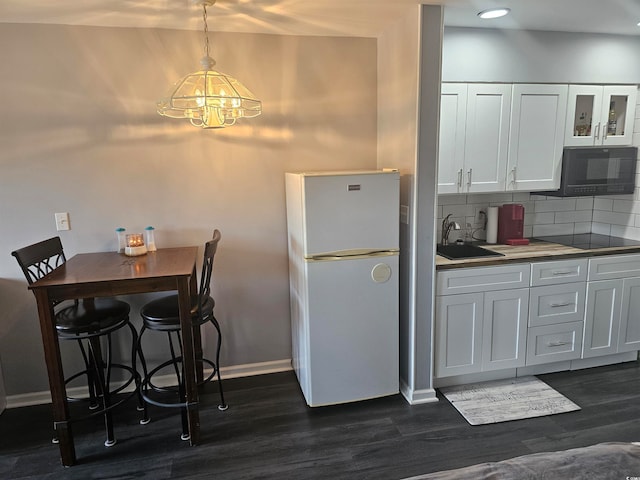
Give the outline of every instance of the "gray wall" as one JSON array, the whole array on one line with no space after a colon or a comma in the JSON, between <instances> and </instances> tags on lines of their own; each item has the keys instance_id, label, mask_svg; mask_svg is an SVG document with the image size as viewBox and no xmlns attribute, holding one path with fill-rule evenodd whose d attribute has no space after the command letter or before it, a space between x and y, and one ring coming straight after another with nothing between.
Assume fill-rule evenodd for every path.
<instances>
[{"instance_id":1,"label":"gray wall","mask_svg":"<svg viewBox=\"0 0 640 480\"><path fill-rule=\"evenodd\" d=\"M214 293L217 299L216 312L224 333L222 368L260 368L262 361L287 365L291 355L284 179L285 171L363 169L376 168L376 39L368 39L212 33L212 52L221 71L235 75L263 101L263 115L222 131L199 130L185 121L163 118L155 113L155 100L178 78L196 69L202 50L202 33L168 30L0 24L0 103L4 108L0 139L0 354L7 394L14 397L49 390L34 299L10 251L14 249L59 234L68 254L116 249L114 228L122 226L132 233L153 224L158 246L203 245L217 227L223 232L214 272ZM70 212L71 231L55 231L54 212ZM159 358L161 349L151 339L146 346L153 361ZM149 295L127 297L135 313ZM205 330L205 353L211 356L215 337Z\"/></svg>"},{"instance_id":2,"label":"gray wall","mask_svg":"<svg viewBox=\"0 0 640 480\"><path fill-rule=\"evenodd\" d=\"M640 84L640 36L628 36L553 32L483 29L450 27L445 29L443 52L442 80L447 81L553 83Z\"/></svg>"}]
</instances>

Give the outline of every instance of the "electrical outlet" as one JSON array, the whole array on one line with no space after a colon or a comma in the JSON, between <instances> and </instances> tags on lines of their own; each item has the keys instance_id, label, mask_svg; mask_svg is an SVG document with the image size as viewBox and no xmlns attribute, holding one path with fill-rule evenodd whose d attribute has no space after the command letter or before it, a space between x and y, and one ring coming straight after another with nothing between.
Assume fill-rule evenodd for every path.
<instances>
[{"instance_id":1,"label":"electrical outlet","mask_svg":"<svg viewBox=\"0 0 640 480\"><path fill-rule=\"evenodd\" d=\"M66 212L62 213L55 213L55 218L57 231L70 230L69 214Z\"/></svg>"}]
</instances>

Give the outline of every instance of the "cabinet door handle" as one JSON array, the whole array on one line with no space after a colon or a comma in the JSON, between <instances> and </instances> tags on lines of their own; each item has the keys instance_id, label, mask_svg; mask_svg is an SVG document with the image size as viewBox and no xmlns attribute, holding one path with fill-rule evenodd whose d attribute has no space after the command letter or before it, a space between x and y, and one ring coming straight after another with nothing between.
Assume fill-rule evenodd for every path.
<instances>
[{"instance_id":1,"label":"cabinet door handle","mask_svg":"<svg viewBox=\"0 0 640 480\"><path fill-rule=\"evenodd\" d=\"M472 183L472 169L470 168L468 172L468 175L467 186L470 187Z\"/></svg>"},{"instance_id":2,"label":"cabinet door handle","mask_svg":"<svg viewBox=\"0 0 640 480\"><path fill-rule=\"evenodd\" d=\"M511 170L512 176L512 183L515 185L517 181L517 167L513 167L512 172Z\"/></svg>"},{"instance_id":3,"label":"cabinet door handle","mask_svg":"<svg viewBox=\"0 0 640 480\"><path fill-rule=\"evenodd\" d=\"M548 342L547 345L549 347L555 347L559 346L568 345L569 343L570 342L562 341L556 341L552 342Z\"/></svg>"},{"instance_id":4,"label":"cabinet door handle","mask_svg":"<svg viewBox=\"0 0 640 480\"><path fill-rule=\"evenodd\" d=\"M599 122L596 126L595 133L594 137L596 138L594 139L599 139L600 129L600 124Z\"/></svg>"},{"instance_id":5,"label":"cabinet door handle","mask_svg":"<svg viewBox=\"0 0 640 480\"><path fill-rule=\"evenodd\" d=\"M554 303L550 304L550 307L554 308L570 306L571 305L575 305L575 303L571 302L565 302L561 303Z\"/></svg>"},{"instance_id":6,"label":"cabinet door handle","mask_svg":"<svg viewBox=\"0 0 640 480\"><path fill-rule=\"evenodd\" d=\"M458 172L458 187L462 187L463 181L463 170L461 167Z\"/></svg>"},{"instance_id":7,"label":"cabinet door handle","mask_svg":"<svg viewBox=\"0 0 640 480\"><path fill-rule=\"evenodd\" d=\"M553 271L552 274L554 276L561 276L566 275L577 274L577 272L573 271Z\"/></svg>"}]
</instances>

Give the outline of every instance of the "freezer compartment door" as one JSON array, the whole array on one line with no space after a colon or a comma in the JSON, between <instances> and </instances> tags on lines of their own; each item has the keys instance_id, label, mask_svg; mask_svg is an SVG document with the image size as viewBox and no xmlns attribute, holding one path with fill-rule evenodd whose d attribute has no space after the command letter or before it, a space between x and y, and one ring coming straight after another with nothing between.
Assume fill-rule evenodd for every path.
<instances>
[{"instance_id":1,"label":"freezer compartment door","mask_svg":"<svg viewBox=\"0 0 640 480\"><path fill-rule=\"evenodd\" d=\"M304 393L309 406L316 406L343 403L394 394L399 392L399 364L398 255L379 258L361 258L328 262L307 262L308 296L308 382L308 391Z\"/></svg>"},{"instance_id":2,"label":"freezer compartment door","mask_svg":"<svg viewBox=\"0 0 640 480\"><path fill-rule=\"evenodd\" d=\"M399 247L399 174L392 173L335 175L319 176L303 176L304 188L303 198L304 232L304 256L354 249L393 249Z\"/></svg>"}]
</instances>

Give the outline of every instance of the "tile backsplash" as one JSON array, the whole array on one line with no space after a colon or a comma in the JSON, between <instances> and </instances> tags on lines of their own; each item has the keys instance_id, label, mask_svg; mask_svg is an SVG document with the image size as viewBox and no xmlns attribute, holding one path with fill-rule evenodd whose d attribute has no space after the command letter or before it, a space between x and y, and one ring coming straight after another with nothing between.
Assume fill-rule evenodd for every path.
<instances>
[{"instance_id":1,"label":"tile backsplash","mask_svg":"<svg viewBox=\"0 0 640 480\"><path fill-rule=\"evenodd\" d=\"M445 215L452 214L451 219L461 224L461 230L451 232L450 241L462 238L470 224L475 239L484 239L486 234L484 216L479 212L486 212L489 206L500 206L506 203L518 203L523 205L525 209L524 235L526 238L543 236L593 232L636 239L640 239L640 201L639 188L634 195L562 198L548 197L528 193L469 195L442 195L438 197L438 238L440 238L440 225Z\"/></svg>"},{"instance_id":2,"label":"tile backsplash","mask_svg":"<svg viewBox=\"0 0 640 480\"><path fill-rule=\"evenodd\" d=\"M465 231L470 224L475 239L484 239L486 234L484 229L485 223L484 216L479 212L486 212L489 206L500 206L507 203L514 203L523 204L525 211L525 218L524 237L529 237L578 233L587 233L592 231L595 199L591 197L561 198L534 195L527 192L522 193L512 193L461 195L442 195L438 197L439 230L442 219L448 214L452 214L451 218L461 225L461 230L451 232L450 241L464 237Z\"/></svg>"},{"instance_id":3,"label":"tile backsplash","mask_svg":"<svg viewBox=\"0 0 640 480\"><path fill-rule=\"evenodd\" d=\"M581 233L598 233L640 240L640 165L638 165L636 177L636 189L634 195L622 195L595 197L580 197L566 198L548 197L526 192L485 194L438 195L438 239L440 239L441 225L443 217L452 213L451 219L461 224L461 230L450 232L450 242L463 237L469 225L475 239L485 239L485 221L481 211L486 212L489 206L500 206L506 203L519 203L525 207L525 219L524 234L526 238L550 235ZM633 139L633 145L640 147L640 94L636 114Z\"/></svg>"}]
</instances>

